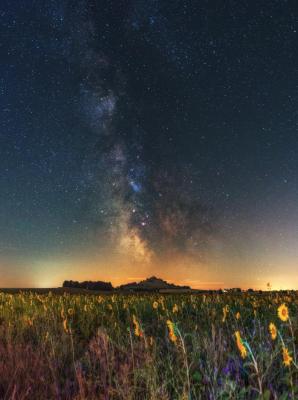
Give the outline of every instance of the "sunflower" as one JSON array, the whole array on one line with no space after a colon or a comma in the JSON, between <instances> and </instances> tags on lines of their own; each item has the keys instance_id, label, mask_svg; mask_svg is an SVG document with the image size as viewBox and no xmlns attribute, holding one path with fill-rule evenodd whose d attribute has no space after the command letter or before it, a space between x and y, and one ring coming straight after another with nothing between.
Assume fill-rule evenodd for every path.
<instances>
[{"instance_id":1,"label":"sunflower","mask_svg":"<svg viewBox=\"0 0 298 400\"><path fill-rule=\"evenodd\" d=\"M64 319L63 322L63 326L65 333L69 333L68 322L67 324L67 319Z\"/></svg>"},{"instance_id":2,"label":"sunflower","mask_svg":"<svg viewBox=\"0 0 298 400\"><path fill-rule=\"evenodd\" d=\"M235 334L236 338L236 342L237 346L242 358L246 358L247 354L247 351L244 345L239 331L236 331Z\"/></svg>"},{"instance_id":3,"label":"sunflower","mask_svg":"<svg viewBox=\"0 0 298 400\"><path fill-rule=\"evenodd\" d=\"M177 313L178 312L178 308L177 304L174 304L172 311L173 313Z\"/></svg>"},{"instance_id":4,"label":"sunflower","mask_svg":"<svg viewBox=\"0 0 298 400\"><path fill-rule=\"evenodd\" d=\"M282 321L286 322L289 318L289 313L288 308L285 304L284 302L283 304L281 304L278 308L278 316Z\"/></svg>"},{"instance_id":5,"label":"sunflower","mask_svg":"<svg viewBox=\"0 0 298 400\"><path fill-rule=\"evenodd\" d=\"M157 309L158 307L158 302L156 301L154 301L152 306L153 306L154 309Z\"/></svg>"},{"instance_id":6,"label":"sunflower","mask_svg":"<svg viewBox=\"0 0 298 400\"><path fill-rule=\"evenodd\" d=\"M271 322L269 325L269 330L272 340L275 340L277 336L277 329L274 323Z\"/></svg>"},{"instance_id":7,"label":"sunflower","mask_svg":"<svg viewBox=\"0 0 298 400\"><path fill-rule=\"evenodd\" d=\"M177 337L175 333L175 325L172 321L168 320L167 319L167 323L166 321L168 327L169 333L169 337L171 341L175 343L177 341Z\"/></svg>"},{"instance_id":8,"label":"sunflower","mask_svg":"<svg viewBox=\"0 0 298 400\"><path fill-rule=\"evenodd\" d=\"M134 332L137 337L142 337L143 335L143 333L140 327L140 325L138 321L135 316L134 314L133 316Z\"/></svg>"},{"instance_id":9,"label":"sunflower","mask_svg":"<svg viewBox=\"0 0 298 400\"><path fill-rule=\"evenodd\" d=\"M223 308L223 315L222 322L225 322L227 316L229 311L229 306L227 305L226 304Z\"/></svg>"},{"instance_id":10,"label":"sunflower","mask_svg":"<svg viewBox=\"0 0 298 400\"><path fill-rule=\"evenodd\" d=\"M293 358L289 355L289 351L288 350L284 345L283 350L283 362L285 366L290 366L291 362L292 364Z\"/></svg>"}]
</instances>

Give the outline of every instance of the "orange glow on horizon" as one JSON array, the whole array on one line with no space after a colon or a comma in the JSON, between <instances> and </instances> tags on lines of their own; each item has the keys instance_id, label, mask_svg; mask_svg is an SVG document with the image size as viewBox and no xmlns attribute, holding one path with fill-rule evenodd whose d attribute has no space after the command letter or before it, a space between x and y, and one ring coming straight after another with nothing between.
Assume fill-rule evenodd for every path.
<instances>
[{"instance_id":1,"label":"orange glow on horizon","mask_svg":"<svg viewBox=\"0 0 298 400\"><path fill-rule=\"evenodd\" d=\"M258 259L251 263L248 259L242 263L237 259L232 258L228 261L221 257L208 257L196 260L184 254L170 253L161 258L156 257L146 246L136 234L130 231L130 235L124 235L122 244L117 251L108 250L100 252L92 252L88 255L84 254L74 254L70 256L53 259L49 256L34 260L12 263L0 259L1 287L37 287L61 287L64 280L72 280L83 281L90 280L94 281L98 280L111 282L114 287L131 282L138 282L153 276L163 279L168 282L183 286L187 285L194 289L222 289L239 287L244 290L251 288L255 290L268 290L267 283L269 282L272 290L282 290L298 288L298 280L294 263L289 263L282 268L280 260L270 264L270 272L264 268L264 273L259 267L260 263ZM283 274L283 270L288 270L287 274Z\"/></svg>"}]
</instances>

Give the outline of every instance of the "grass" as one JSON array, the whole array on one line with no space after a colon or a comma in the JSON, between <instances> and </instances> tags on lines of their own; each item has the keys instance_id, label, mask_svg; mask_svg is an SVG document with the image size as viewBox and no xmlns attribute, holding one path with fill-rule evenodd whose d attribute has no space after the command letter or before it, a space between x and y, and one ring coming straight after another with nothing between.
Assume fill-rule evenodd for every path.
<instances>
[{"instance_id":1,"label":"grass","mask_svg":"<svg viewBox=\"0 0 298 400\"><path fill-rule=\"evenodd\" d=\"M0 399L140 399L144 400L237 399L298 399L297 333L298 323L297 318L298 300L296 292L253 294L174 294L118 295L39 293L26 291L18 293L0 292Z\"/></svg>"}]
</instances>

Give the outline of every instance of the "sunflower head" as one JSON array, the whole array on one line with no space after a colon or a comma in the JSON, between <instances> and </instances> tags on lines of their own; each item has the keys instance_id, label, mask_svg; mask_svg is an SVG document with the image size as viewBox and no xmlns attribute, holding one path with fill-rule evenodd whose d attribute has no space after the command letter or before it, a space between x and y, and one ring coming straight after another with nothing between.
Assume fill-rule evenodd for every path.
<instances>
[{"instance_id":1,"label":"sunflower head","mask_svg":"<svg viewBox=\"0 0 298 400\"><path fill-rule=\"evenodd\" d=\"M274 323L271 322L269 325L269 330L272 340L275 340L277 336L277 329Z\"/></svg>"},{"instance_id":2,"label":"sunflower head","mask_svg":"<svg viewBox=\"0 0 298 400\"><path fill-rule=\"evenodd\" d=\"M133 319L134 329L135 336L140 337L144 336L143 335L143 333L140 325L135 315L133 315Z\"/></svg>"},{"instance_id":3,"label":"sunflower head","mask_svg":"<svg viewBox=\"0 0 298 400\"><path fill-rule=\"evenodd\" d=\"M175 331L175 325L172 321L168 320L167 321L166 323L168 328L169 334L169 339L173 342L175 343L177 341L177 337Z\"/></svg>"},{"instance_id":4,"label":"sunflower head","mask_svg":"<svg viewBox=\"0 0 298 400\"><path fill-rule=\"evenodd\" d=\"M65 333L69 333L70 331L68 324L68 322L66 318L63 320L63 328L65 332Z\"/></svg>"},{"instance_id":5,"label":"sunflower head","mask_svg":"<svg viewBox=\"0 0 298 400\"><path fill-rule=\"evenodd\" d=\"M288 350L284 345L283 350L283 362L285 366L290 366L291 362L292 364L293 359L290 355Z\"/></svg>"},{"instance_id":6,"label":"sunflower head","mask_svg":"<svg viewBox=\"0 0 298 400\"><path fill-rule=\"evenodd\" d=\"M173 309L172 308L173 313L177 313L178 312L178 308L177 304L174 304Z\"/></svg>"},{"instance_id":7,"label":"sunflower head","mask_svg":"<svg viewBox=\"0 0 298 400\"><path fill-rule=\"evenodd\" d=\"M288 308L285 304L284 302L283 304L281 304L278 308L278 316L282 321L286 322L289 318L289 313Z\"/></svg>"},{"instance_id":8,"label":"sunflower head","mask_svg":"<svg viewBox=\"0 0 298 400\"><path fill-rule=\"evenodd\" d=\"M235 332L236 342L237 346L241 356L243 359L246 358L247 354L247 351L245 345L243 343L240 332L238 331Z\"/></svg>"},{"instance_id":9,"label":"sunflower head","mask_svg":"<svg viewBox=\"0 0 298 400\"><path fill-rule=\"evenodd\" d=\"M223 308L223 313L222 322L225 322L226 319L229 311L229 306L227 305L226 304Z\"/></svg>"}]
</instances>

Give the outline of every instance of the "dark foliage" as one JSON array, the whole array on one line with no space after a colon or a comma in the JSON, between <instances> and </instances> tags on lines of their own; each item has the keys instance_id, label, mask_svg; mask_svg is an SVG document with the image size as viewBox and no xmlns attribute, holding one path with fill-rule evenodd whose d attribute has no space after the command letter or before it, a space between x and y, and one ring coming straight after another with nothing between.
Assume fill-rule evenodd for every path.
<instances>
[{"instance_id":1,"label":"dark foliage","mask_svg":"<svg viewBox=\"0 0 298 400\"><path fill-rule=\"evenodd\" d=\"M67 280L63 282L63 288L75 288L79 289L96 290L111 291L113 290L113 286L110 282L96 281L85 281L81 282L69 280L68 282Z\"/></svg>"}]
</instances>

